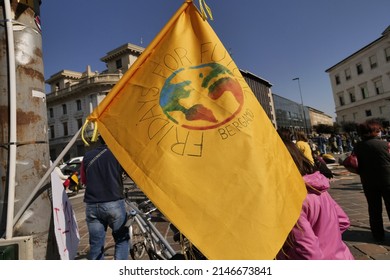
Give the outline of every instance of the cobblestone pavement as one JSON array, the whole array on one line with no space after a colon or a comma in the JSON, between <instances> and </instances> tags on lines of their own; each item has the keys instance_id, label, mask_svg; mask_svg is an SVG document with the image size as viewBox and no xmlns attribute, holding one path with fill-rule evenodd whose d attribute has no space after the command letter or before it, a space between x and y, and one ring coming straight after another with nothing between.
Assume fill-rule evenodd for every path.
<instances>
[{"instance_id":1,"label":"cobblestone pavement","mask_svg":"<svg viewBox=\"0 0 390 280\"><path fill-rule=\"evenodd\" d=\"M330 194L340 205L348 215L351 222L351 226L343 235L344 240L357 260L390 260L390 223L385 212L383 214L385 224L386 234L385 241L380 244L374 241L370 233L367 205L363 192L359 176L348 172L341 166L337 164L328 165L335 174L335 178L331 182ZM76 259L86 259L87 253L89 248L88 239L88 232L85 220L85 207L82 201L83 197L83 190L79 194L70 198L74 209L79 228L80 238L78 253ZM161 216L154 217L154 223L159 230L175 251L180 251L179 245L173 241L173 234L169 227L169 222ZM110 230L108 230L106 241L106 259L113 259L114 243Z\"/></svg>"}]
</instances>

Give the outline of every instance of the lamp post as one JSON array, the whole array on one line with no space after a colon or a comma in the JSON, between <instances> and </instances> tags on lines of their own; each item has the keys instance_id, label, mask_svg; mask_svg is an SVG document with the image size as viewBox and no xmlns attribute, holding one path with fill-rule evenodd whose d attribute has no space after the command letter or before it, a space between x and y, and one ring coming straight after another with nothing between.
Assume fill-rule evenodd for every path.
<instances>
[{"instance_id":1,"label":"lamp post","mask_svg":"<svg viewBox=\"0 0 390 280\"><path fill-rule=\"evenodd\" d=\"M299 77L291 79L294 81L296 80L298 81L299 93L300 93L301 105L303 116L303 120L304 130L307 135L308 133L306 122L306 118L304 109L304 105L303 101L301 88L300 81Z\"/></svg>"}]
</instances>

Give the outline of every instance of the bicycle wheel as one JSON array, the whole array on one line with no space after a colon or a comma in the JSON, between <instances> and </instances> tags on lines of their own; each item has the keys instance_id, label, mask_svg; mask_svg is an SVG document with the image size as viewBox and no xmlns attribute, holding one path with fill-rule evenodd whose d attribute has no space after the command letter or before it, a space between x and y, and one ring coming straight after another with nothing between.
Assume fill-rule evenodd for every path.
<instances>
[{"instance_id":1,"label":"bicycle wheel","mask_svg":"<svg viewBox=\"0 0 390 280\"><path fill-rule=\"evenodd\" d=\"M129 228L130 240L130 254L133 260L138 260L143 258L145 254L146 250L145 244L146 242L144 234L141 229L138 223L134 220L130 226Z\"/></svg>"},{"instance_id":2,"label":"bicycle wheel","mask_svg":"<svg viewBox=\"0 0 390 280\"><path fill-rule=\"evenodd\" d=\"M149 240L147 243L147 253L149 257L150 260L162 260L166 259L163 257L163 249L161 245L157 242L149 239Z\"/></svg>"}]
</instances>

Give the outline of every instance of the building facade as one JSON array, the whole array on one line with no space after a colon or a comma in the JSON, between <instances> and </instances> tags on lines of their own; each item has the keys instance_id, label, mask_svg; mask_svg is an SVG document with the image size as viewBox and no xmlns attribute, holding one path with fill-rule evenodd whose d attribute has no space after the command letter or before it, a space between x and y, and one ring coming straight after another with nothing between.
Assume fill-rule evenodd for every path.
<instances>
[{"instance_id":1,"label":"building facade","mask_svg":"<svg viewBox=\"0 0 390 280\"><path fill-rule=\"evenodd\" d=\"M305 113L303 113L302 109L302 105L279 95L273 93L272 95L275 113L278 128L288 128L291 132L298 131L305 131L309 130L310 122L308 118L309 114L306 106L303 106Z\"/></svg>"},{"instance_id":2,"label":"building facade","mask_svg":"<svg viewBox=\"0 0 390 280\"><path fill-rule=\"evenodd\" d=\"M336 108L336 122L340 124L347 122L361 123L368 119L375 118L384 119L388 123L390 120L390 25L381 35L379 38L349 56L325 71L329 74Z\"/></svg>"},{"instance_id":3,"label":"building facade","mask_svg":"<svg viewBox=\"0 0 390 280\"><path fill-rule=\"evenodd\" d=\"M312 129L316 126L320 124L331 126L333 126L333 118L323 112L311 107L307 106L307 108L309 115L310 126Z\"/></svg>"},{"instance_id":4,"label":"building facade","mask_svg":"<svg viewBox=\"0 0 390 280\"><path fill-rule=\"evenodd\" d=\"M248 85L251 89L254 94L267 115L271 121L275 128L277 128L277 122L276 122L274 106L273 102L271 89L272 85L271 83L249 72L244 70L240 70L241 73Z\"/></svg>"},{"instance_id":5,"label":"building facade","mask_svg":"<svg viewBox=\"0 0 390 280\"><path fill-rule=\"evenodd\" d=\"M46 95L47 105L49 135L50 157L54 161L63 150L77 132L83 125L86 119L93 110L103 99L120 79L125 71L130 67L143 51L143 48L132 44L126 44L110 52L100 60L106 63L107 69L100 73L91 71L90 67L83 73L67 70L63 70L51 76L46 82L50 87L50 92ZM85 146L81 139L78 139L65 156L64 160L85 154Z\"/></svg>"},{"instance_id":6,"label":"building facade","mask_svg":"<svg viewBox=\"0 0 390 280\"><path fill-rule=\"evenodd\" d=\"M322 124L326 125L333 126L333 121L332 117L328 115L323 112L316 109L308 106L302 106L302 104L293 101L283 97L276 94L272 94L273 101L276 119L276 121L278 128L287 128L292 132L299 131L303 131L308 134L312 134L315 130L315 126ZM304 112L303 114L302 107L303 107Z\"/></svg>"}]
</instances>

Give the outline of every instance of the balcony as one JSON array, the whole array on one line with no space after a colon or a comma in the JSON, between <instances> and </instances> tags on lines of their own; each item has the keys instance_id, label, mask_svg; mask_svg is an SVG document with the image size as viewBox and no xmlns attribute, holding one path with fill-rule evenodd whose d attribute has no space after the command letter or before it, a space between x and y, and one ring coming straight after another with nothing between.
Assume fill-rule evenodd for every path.
<instances>
[{"instance_id":1,"label":"balcony","mask_svg":"<svg viewBox=\"0 0 390 280\"><path fill-rule=\"evenodd\" d=\"M71 93L75 93L92 86L106 85L110 85L112 86L116 84L124 74L101 74L95 76L83 78L78 82L71 84L65 88L57 90L58 91L51 92L46 95L49 102L53 100L67 97Z\"/></svg>"}]
</instances>

